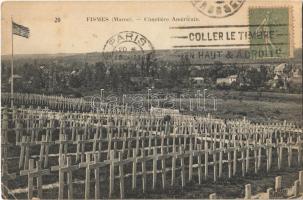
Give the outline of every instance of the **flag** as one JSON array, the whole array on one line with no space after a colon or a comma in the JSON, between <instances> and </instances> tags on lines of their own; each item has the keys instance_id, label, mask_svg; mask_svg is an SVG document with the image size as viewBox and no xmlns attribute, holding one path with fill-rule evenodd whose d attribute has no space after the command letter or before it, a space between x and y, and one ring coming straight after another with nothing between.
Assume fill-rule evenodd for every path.
<instances>
[{"instance_id":1,"label":"flag","mask_svg":"<svg viewBox=\"0 0 303 200\"><path fill-rule=\"evenodd\" d=\"M12 22L12 28L13 34L17 35L22 37L29 38L30 32L29 28L18 24L14 22Z\"/></svg>"}]
</instances>

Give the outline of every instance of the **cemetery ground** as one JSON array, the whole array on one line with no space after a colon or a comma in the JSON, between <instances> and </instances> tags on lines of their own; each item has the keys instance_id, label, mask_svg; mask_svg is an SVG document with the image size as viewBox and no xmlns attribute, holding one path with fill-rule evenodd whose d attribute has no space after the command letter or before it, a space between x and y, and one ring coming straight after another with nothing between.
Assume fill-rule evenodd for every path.
<instances>
[{"instance_id":1,"label":"cemetery ground","mask_svg":"<svg viewBox=\"0 0 303 200\"><path fill-rule=\"evenodd\" d=\"M214 91L214 94L221 100L218 104L218 112L216 113L218 117L229 118L237 118L245 116L251 120L256 122L267 121L281 121L286 120L295 122L299 125L302 125L303 118L302 117L302 113L303 109L302 104L302 94L275 93L263 92L244 92L232 91L228 92L224 91Z\"/></svg>"},{"instance_id":2,"label":"cemetery ground","mask_svg":"<svg viewBox=\"0 0 303 200\"><path fill-rule=\"evenodd\" d=\"M98 197L107 198L208 198L209 194L216 193L218 198L244 198L245 184L251 184L253 195L262 192L273 186L276 176L283 176L282 188L290 188L298 178L298 172L303 169L302 160L302 131L299 117L302 107L300 103L301 96L295 95L265 94L258 98L253 94L219 94L217 111L207 115L202 111L173 115L171 125L164 121L163 115L155 116L148 112L137 114L120 105L116 108L105 110L101 113L88 111L82 112L90 106L81 101L33 95L29 98L19 95L15 108L3 107L2 114L2 153L8 168L5 175L16 174L15 178L7 182L5 187L9 188L9 197L21 199L40 196L44 199L70 198L83 199ZM30 173L40 176L43 170L49 171L42 178L37 188ZM69 172L63 176L67 183L59 179L64 167L73 169L71 182ZM37 166L30 168L32 160L42 164L42 169ZM55 110L41 109L40 105L48 105ZM189 99L183 99L182 106L187 107ZM95 164L102 165L97 173L94 168ZM98 188L94 178L98 172ZM211 102L207 100L207 106L211 109ZM10 102L3 96L4 103ZM96 157L99 152L101 157Z\"/></svg>"},{"instance_id":3,"label":"cemetery ground","mask_svg":"<svg viewBox=\"0 0 303 200\"><path fill-rule=\"evenodd\" d=\"M207 110L213 114L217 117L227 119L234 119L246 117L254 122L273 121L277 122L286 120L291 121L299 125L303 125L303 114L302 116L303 108L302 106L303 98L302 94L292 94L285 92L286 93L266 92L240 91L226 90L210 90L207 92L217 97L217 111L213 112L213 101L210 97L206 100ZM188 111L189 99L182 99L182 105L184 104ZM196 111L192 112L186 112L187 114L191 114L195 115L199 114L203 114L207 113L203 111L199 112ZM154 89L151 93L169 93L169 91L158 90ZM87 95L98 95L99 91L95 90L84 94ZM176 101L176 108L179 108L178 102L178 98ZM201 97L201 105L203 102L203 97ZM203 91L203 88L199 90Z\"/></svg>"},{"instance_id":4,"label":"cemetery ground","mask_svg":"<svg viewBox=\"0 0 303 200\"><path fill-rule=\"evenodd\" d=\"M281 162L285 164L281 166L284 168L279 170L274 167L269 174L266 171L266 165L264 162L261 167L261 172L255 175L252 169L250 172L243 177L241 175L241 167L239 164L237 170L240 172L229 180L226 173L223 174L223 178L218 179L215 183L212 179L213 174L210 165L209 168L209 176L208 180L203 180L201 184L198 183L197 172L195 169L193 173L194 177L193 180L187 183L183 189L181 186L181 179L180 172L176 174L176 183L172 187L170 184L171 173L167 173L168 184L166 185L166 189L162 189L161 184L161 177L158 176L156 189L153 190L147 186L147 191L143 192L142 190L141 177L137 176L137 189L132 191L131 184L131 177L125 179L125 194L127 198L154 199L162 199L166 198L171 199L207 199L211 193L216 193L221 198L226 198L231 199L244 197L244 184L252 184L253 194L257 193L266 192L266 188L274 187L274 180L276 176L282 176L282 188L291 187L294 181L298 179L298 171L303 169L303 167L299 168L295 167L291 168L287 168L287 157L285 152L284 160ZM75 180L74 185L74 198L83 199L84 193L85 168L73 175ZM56 199L58 196L58 183L56 184L50 184L47 188L43 190L44 199ZM18 171L18 158L13 156L16 149L13 148L9 151L13 159L8 160L9 165L13 167L9 171ZM16 198L21 199L27 199L27 191L24 187L23 189L17 189L13 191ZM52 173L51 176L43 177L43 184L52 183L58 179L58 173ZM17 188L22 185L26 185L27 179L26 177L22 177L17 182L13 182L8 186L11 188ZM107 198L108 189L108 179L101 186L101 198ZM115 189L113 198L119 198L119 182L115 181ZM152 185L152 175L147 176L147 185ZM54 159L50 159L50 164L51 166L57 161ZM109 168L105 171L101 172L101 176L109 172ZM145 166L149 169L152 169L152 164ZM273 160L277 156L275 152L273 152ZM227 166L224 166L223 171L227 171ZM294 160L294 166L297 166L296 160ZM188 169L186 173L185 177L188 177ZM36 154L40 154L38 148ZM188 164L188 159L184 162ZM272 164L276 167L276 162ZM254 165L252 161L250 165ZM298 156L294 154L295 157Z\"/></svg>"}]
</instances>

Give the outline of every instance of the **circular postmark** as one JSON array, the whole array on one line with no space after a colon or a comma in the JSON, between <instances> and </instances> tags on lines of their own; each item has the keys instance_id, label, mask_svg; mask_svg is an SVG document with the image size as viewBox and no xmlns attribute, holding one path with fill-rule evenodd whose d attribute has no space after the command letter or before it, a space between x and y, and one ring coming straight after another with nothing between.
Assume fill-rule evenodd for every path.
<instances>
[{"instance_id":1,"label":"circular postmark","mask_svg":"<svg viewBox=\"0 0 303 200\"><path fill-rule=\"evenodd\" d=\"M106 58L106 59L117 60L124 60L140 58L147 56L154 52L154 48L152 44L146 37L139 33L132 31L123 31L114 35L110 38L107 41L104 46L103 51Z\"/></svg>"},{"instance_id":2,"label":"circular postmark","mask_svg":"<svg viewBox=\"0 0 303 200\"><path fill-rule=\"evenodd\" d=\"M197 9L202 13L207 16L214 18L222 18L230 16L237 12L241 7L245 1L246 0L193 0L192 2L193 6Z\"/></svg>"}]
</instances>

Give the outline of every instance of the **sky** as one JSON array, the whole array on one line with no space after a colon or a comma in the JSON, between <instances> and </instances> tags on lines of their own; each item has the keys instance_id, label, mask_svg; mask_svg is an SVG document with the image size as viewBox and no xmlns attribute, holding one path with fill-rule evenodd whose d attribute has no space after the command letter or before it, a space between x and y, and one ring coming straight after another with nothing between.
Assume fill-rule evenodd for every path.
<instances>
[{"instance_id":1,"label":"sky","mask_svg":"<svg viewBox=\"0 0 303 200\"><path fill-rule=\"evenodd\" d=\"M114 35L122 31L134 31L143 35L151 42L155 49L170 49L172 46L181 44L185 40L171 38L174 36L182 36L188 34L188 30L178 30L168 28L174 26L190 26L235 25L248 25L249 19L248 9L263 7L287 7L291 9L292 35L293 43L295 48L300 48L302 44L301 25L302 24L301 1L284 1L280 0L272 1L246 1L236 13L228 17L222 18L211 18L206 16L200 12L188 1L152 1L94 2L2 2L1 13L1 55L7 55L11 54L11 18L15 22L30 28L30 39L14 36L14 54L37 54L70 53L101 52L106 42ZM111 19L115 17L132 19L126 22L115 22L111 21L103 22L89 21L90 17L102 17ZM171 22L172 17L184 18L188 17L192 18L196 18L200 21L190 22ZM156 22L144 21L144 18L170 18L170 22ZM227 44L231 41L209 41L202 44ZM232 41L232 43L238 44L249 41ZM228 29L221 28L216 31L228 31ZM236 31L241 29L234 28L229 29ZM60 22L56 22L56 18L60 18ZM194 30L198 32L202 30Z\"/></svg>"}]
</instances>

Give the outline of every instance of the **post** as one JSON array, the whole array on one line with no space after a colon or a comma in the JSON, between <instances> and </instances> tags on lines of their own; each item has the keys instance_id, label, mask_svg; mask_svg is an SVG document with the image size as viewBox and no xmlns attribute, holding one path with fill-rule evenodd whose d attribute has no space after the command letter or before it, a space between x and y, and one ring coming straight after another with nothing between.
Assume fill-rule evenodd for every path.
<instances>
[{"instance_id":1,"label":"post","mask_svg":"<svg viewBox=\"0 0 303 200\"><path fill-rule=\"evenodd\" d=\"M271 197L273 192L273 188L268 188L266 193L267 195L266 199L271 199Z\"/></svg>"},{"instance_id":2,"label":"post","mask_svg":"<svg viewBox=\"0 0 303 200\"><path fill-rule=\"evenodd\" d=\"M294 183L293 189L293 193L294 197L298 197L300 192L300 184L299 180L296 180Z\"/></svg>"},{"instance_id":3,"label":"post","mask_svg":"<svg viewBox=\"0 0 303 200\"><path fill-rule=\"evenodd\" d=\"M90 167L88 166L86 166L85 175L86 173L85 177L86 175L85 182L85 198L86 200L91 198L89 197L90 195ZM90 162L90 155L88 154L86 154L86 164L89 164Z\"/></svg>"},{"instance_id":4,"label":"post","mask_svg":"<svg viewBox=\"0 0 303 200\"><path fill-rule=\"evenodd\" d=\"M217 199L216 193L213 193L209 195L209 199Z\"/></svg>"},{"instance_id":5,"label":"post","mask_svg":"<svg viewBox=\"0 0 303 200\"><path fill-rule=\"evenodd\" d=\"M272 160L271 162L272 156L272 148L271 143L269 139L267 139L266 142L267 159L267 172L269 172L271 167L271 164Z\"/></svg>"},{"instance_id":6,"label":"post","mask_svg":"<svg viewBox=\"0 0 303 200\"><path fill-rule=\"evenodd\" d=\"M175 175L176 171L175 173L176 167L176 160L177 154L175 145L173 145L173 152L172 161L172 165L171 180L171 186L173 186L175 181Z\"/></svg>"},{"instance_id":7,"label":"post","mask_svg":"<svg viewBox=\"0 0 303 200\"><path fill-rule=\"evenodd\" d=\"M215 149L213 152L213 170L214 182L218 181L217 180L217 161L218 163L217 158L217 153Z\"/></svg>"},{"instance_id":8,"label":"post","mask_svg":"<svg viewBox=\"0 0 303 200\"><path fill-rule=\"evenodd\" d=\"M153 150L153 182L152 186L153 190L156 188L157 172L157 147L154 147Z\"/></svg>"},{"instance_id":9,"label":"post","mask_svg":"<svg viewBox=\"0 0 303 200\"><path fill-rule=\"evenodd\" d=\"M199 111L200 107L200 90L197 90L198 101L197 102L197 108Z\"/></svg>"},{"instance_id":10,"label":"post","mask_svg":"<svg viewBox=\"0 0 303 200\"><path fill-rule=\"evenodd\" d=\"M299 136L297 137L297 141L298 155L298 166L302 166L301 162L302 164L302 145L300 144L302 144L301 140L301 136Z\"/></svg>"},{"instance_id":11,"label":"post","mask_svg":"<svg viewBox=\"0 0 303 200\"><path fill-rule=\"evenodd\" d=\"M143 194L146 190L146 183L147 179L146 174L146 162L145 157L146 157L144 148L144 146L141 150L142 164L141 162L142 176L142 186Z\"/></svg>"},{"instance_id":12,"label":"post","mask_svg":"<svg viewBox=\"0 0 303 200\"><path fill-rule=\"evenodd\" d=\"M110 168L110 178L109 183L110 181L109 186L109 198L111 198L114 191L114 183L115 173L114 175L115 171L115 168L114 163L115 162L114 158L115 160L114 155L115 157L114 152L115 154L114 150L111 150L110 153L110 161L111 159Z\"/></svg>"},{"instance_id":13,"label":"post","mask_svg":"<svg viewBox=\"0 0 303 200\"><path fill-rule=\"evenodd\" d=\"M281 191L281 187L282 177L281 176L277 176L275 179L275 191L277 192Z\"/></svg>"},{"instance_id":14,"label":"post","mask_svg":"<svg viewBox=\"0 0 303 200\"><path fill-rule=\"evenodd\" d=\"M31 199L33 196L33 178L32 176L28 176L28 199ZM29 171L33 171L34 169L34 161L35 160L31 159L29 161Z\"/></svg>"},{"instance_id":15,"label":"post","mask_svg":"<svg viewBox=\"0 0 303 200\"><path fill-rule=\"evenodd\" d=\"M205 173L205 180L207 180L208 176L208 144L206 138L205 140L205 158L204 156L205 160L205 169L204 167Z\"/></svg>"},{"instance_id":16,"label":"post","mask_svg":"<svg viewBox=\"0 0 303 200\"><path fill-rule=\"evenodd\" d=\"M234 145L233 158L233 176L237 175L236 174L237 168L237 153L236 144L234 141Z\"/></svg>"},{"instance_id":17,"label":"post","mask_svg":"<svg viewBox=\"0 0 303 200\"><path fill-rule=\"evenodd\" d=\"M278 146L277 148L278 160L278 169L280 170L282 165L282 161L283 151L283 147L282 146ZM280 145L284 144L282 142L282 138L280 141Z\"/></svg>"},{"instance_id":18,"label":"post","mask_svg":"<svg viewBox=\"0 0 303 200\"><path fill-rule=\"evenodd\" d=\"M188 103L190 103L189 108L191 112L192 110L192 100L190 96L189 98L190 102Z\"/></svg>"},{"instance_id":19,"label":"post","mask_svg":"<svg viewBox=\"0 0 303 200\"><path fill-rule=\"evenodd\" d=\"M40 176L36 177L37 184L38 196L39 199L42 199L42 184L43 186L42 179L42 174L41 176L39 175ZM40 172L42 168L41 167L41 161L36 161L36 169L39 173Z\"/></svg>"},{"instance_id":20,"label":"post","mask_svg":"<svg viewBox=\"0 0 303 200\"><path fill-rule=\"evenodd\" d=\"M119 167L120 183L120 198L123 199L124 199L124 170L123 163L121 163L123 159L123 155L122 152L119 152Z\"/></svg>"},{"instance_id":21,"label":"post","mask_svg":"<svg viewBox=\"0 0 303 200\"><path fill-rule=\"evenodd\" d=\"M292 137L291 135L288 139L288 145L287 143L288 147L288 167L291 167L292 163L292 145L291 147L292 141Z\"/></svg>"},{"instance_id":22,"label":"post","mask_svg":"<svg viewBox=\"0 0 303 200\"><path fill-rule=\"evenodd\" d=\"M64 171L60 168L59 169L59 184L58 199L62 199L64 198L63 194L64 196ZM63 156L59 157L59 167L65 167L63 166L65 165Z\"/></svg>"},{"instance_id":23,"label":"post","mask_svg":"<svg viewBox=\"0 0 303 200\"><path fill-rule=\"evenodd\" d=\"M229 144L227 148L228 150L228 159L227 157L228 163L228 178L231 178L232 174L232 164L231 155L230 148Z\"/></svg>"},{"instance_id":24,"label":"post","mask_svg":"<svg viewBox=\"0 0 303 200\"><path fill-rule=\"evenodd\" d=\"M162 147L161 150L161 156L163 157L161 162L162 172L162 188L165 189L166 185L166 162L165 155L166 153L164 149Z\"/></svg>"},{"instance_id":25,"label":"post","mask_svg":"<svg viewBox=\"0 0 303 200\"><path fill-rule=\"evenodd\" d=\"M220 146L219 159L219 178L222 178L223 162L223 148L224 146L222 142L220 142Z\"/></svg>"},{"instance_id":26,"label":"post","mask_svg":"<svg viewBox=\"0 0 303 200\"><path fill-rule=\"evenodd\" d=\"M182 189L185 185L185 170L184 155L184 150L182 146L180 146L179 151L180 158L181 176L181 183Z\"/></svg>"},{"instance_id":27,"label":"post","mask_svg":"<svg viewBox=\"0 0 303 200\"><path fill-rule=\"evenodd\" d=\"M302 193L303 191L303 171L300 171L299 174L300 190Z\"/></svg>"},{"instance_id":28,"label":"post","mask_svg":"<svg viewBox=\"0 0 303 200\"><path fill-rule=\"evenodd\" d=\"M250 159L249 161L250 157L250 153L249 142L247 139L246 144L246 167L245 172L248 173L249 169Z\"/></svg>"},{"instance_id":29,"label":"post","mask_svg":"<svg viewBox=\"0 0 303 200\"><path fill-rule=\"evenodd\" d=\"M14 89L14 80L13 76L14 72L14 65L13 58L14 60L13 54L14 56L13 51L13 34L14 36L13 31L13 19L11 16L11 28L12 26L11 32L12 30L11 35L11 54L12 52L11 59L11 107L13 107Z\"/></svg>"},{"instance_id":30,"label":"post","mask_svg":"<svg viewBox=\"0 0 303 200\"><path fill-rule=\"evenodd\" d=\"M190 144L189 159L189 176L188 174L189 178L189 181L192 181L193 171L193 149L192 138L190 138Z\"/></svg>"},{"instance_id":31,"label":"post","mask_svg":"<svg viewBox=\"0 0 303 200\"><path fill-rule=\"evenodd\" d=\"M150 93L151 89L149 88L148 88L148 104L147 108L149 109L147 109L149 112L150 100Z\"/></svg>"},{"instance_id":32,"label":"post","mask_svg":"<svg viewBox=\"0 0 303 200\"><path fill-rule=\"evenodd\" d=\"M122 97L122 102L124 108L125 105L125 94L123 94Z\"/></svg>"},{"instance_id":33,"label":"post","mask_svg":"<svg viewBox=\"0 0 303 200\"><path fill-rule=\"evenodd\" d=\"M246 184L245 187L245 199L251 199L251 184Z\"/></svg>"},{"instance_id":34,"label":"post","mask_svg":"<svg viewBox=\"0 0 303 200\"><path fill-rule=\"evenodd\" d=\"M67 175L68 189L68 199L73 199L73 182L72 171L68 171ZM71 167L72 163L71 161L71 157L68 157L67 160L67 168Z\"/></svg>"},{"instance_id":35,"label":"post","mask_svg":"<svg viewBox=\"0 0 303 200\"><path fill-rule=\"evenodd\" d=\"M201 159L201 155L199 152L198 157L198 179L200 185L202 182L202 172ZM201 151L201 145L199 145L198 148L199 151Z\"/></svg>"},{"instance_id":36,"label":"post","mask_svg":"<svg viewBox=\"0 0 303 200\"><path fill-rule=\"evenodd\" d=\"M179 102L180 104L180 108L179 108L181 112L182 106L182 95L180 94Z\"/></svg>"},{"instance_id":37,"label":"post","mask_svg":"<svg viewBox=\"0 0 303 200\"><path fill-rule=\"evenodd\" d=\"M102 103L103 99L103 93L104 89L102 89L100 90L101 94L101 102L99 103Z\"/></svg>"},{"instance_id":38,"label":"post","mask_svg":"<svg viewBox=\"0 0 303 200\"><path fill-rule=\"evenodd\" d=\"M136 185L137 176L137 160L136 158L137 154L137 150L135 149L133 149L133 159L132 174L132 189L135 190L136 188L137 183Z\"/></svg>"},{"instance_id":39,"label":"post","mask_svg":"<svg viewBox=\"0 0 303 200\"><path fill-rule=\"evenodd\" d=\"M203 101L204 105L204 112L206 109L206 97L205 99L206 95L205 97L207 89L205 89L203 90L204 94L204 103Z\"/></svg>"},{"instance_id":40,"label":"post","mask_svg":"<svg viewBox=\"0 0 303 200\"><path fill-rule=\"evenodd\" d=\"M95 169L95 199L100 199L100 169L101 168L97 167ZM100 159L100 154L95 154L94 157L94 164L96 164Z\"/></svg>"}]
</instances>

